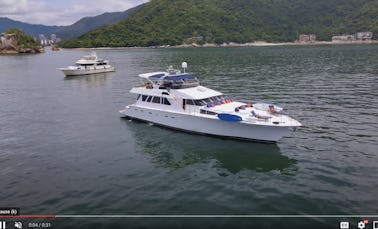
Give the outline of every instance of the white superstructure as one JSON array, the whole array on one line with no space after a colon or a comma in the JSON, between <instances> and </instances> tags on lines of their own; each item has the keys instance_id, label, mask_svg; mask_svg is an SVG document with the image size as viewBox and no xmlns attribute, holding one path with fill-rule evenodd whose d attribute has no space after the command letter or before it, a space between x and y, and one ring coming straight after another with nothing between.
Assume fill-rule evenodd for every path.
<instances>
[{"instance_id":1,"label":"white superstructure","mask_svg":"<svg viewBox=\"0 0 378 229\"><path fill-rule=\"evenodd\" d=\"M281 108L271 104L265 103L248 104L235 101L219 92L200 85L198 79L193 75L175 70L170 67L166 72L157 72L141 74L139 76L144 80L144 85L139 87L132 88L130 92L138 95L137 101L133 104L127 106L119 112L128 118L140 120L172 128L196 133L251 140L275 142L289 134L292 129L301 126L299 122L286 115L280 114ZM182 67L187 67L184 63Z\"/></svg>"},{"instance_id":2,"label":"white superstructure","mask_svg":"<svg viewBox=\"0 0 378 229\"><path fill-rule=\"evenodd\" d=\"M84 55L78 60L74 66L69 66L65 68L59 68L66 76L70 76L83 75L99 73L110 72L115 71L115 67L110 65L108 60L99 59L95 52L93 52L88 55Z\"/></svg>"}]
</instances>

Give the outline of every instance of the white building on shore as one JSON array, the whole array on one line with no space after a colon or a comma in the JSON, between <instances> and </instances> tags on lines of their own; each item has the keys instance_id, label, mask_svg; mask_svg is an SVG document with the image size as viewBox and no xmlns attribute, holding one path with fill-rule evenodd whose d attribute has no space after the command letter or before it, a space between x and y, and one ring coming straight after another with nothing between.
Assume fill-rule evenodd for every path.
<instances>
[{"instance_id":1,"label":"white building on shore","mask_svg":"<svg viewBox=\"0 0 378 229\"><path fill-rule=\"evenodd\" d=\"M332 42L345 42L362 41L371 41L373 37L373 33L369 31L367 32L358 32L355 34L351 34L335 36L332 37Z\"/></svg>"},{"instance_id":2,"label":"white building on shore","mask_svg":"<svg viewBox=\"0 0 378 229\"><path fill-rule=\"evenodd\" d=\"M356 39L359 40L364 40L362 41L370 40L368 41L372 40L373 36L373 33L371 32L358 32L356 35Z\"/></svg>"}]
</instances>

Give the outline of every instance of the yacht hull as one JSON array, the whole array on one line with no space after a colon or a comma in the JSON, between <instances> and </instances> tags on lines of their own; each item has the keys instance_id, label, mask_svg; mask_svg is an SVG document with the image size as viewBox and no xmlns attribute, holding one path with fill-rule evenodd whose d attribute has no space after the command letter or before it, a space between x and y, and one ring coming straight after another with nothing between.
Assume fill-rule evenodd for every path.
<instances>
[{"instance_id":1,"label":"yacht hull","mask_svg":"<svg viewBox=\"0 0 378 229\"><path fill-rule=\"evenodd\" d=\"M65 75L66 76L73 76L86 75L93 74L110 72L114 72L115 70L115 68L113 67L101 68L95 67L97 68L83 69L78 69L62 68L58 69L61 70Z\"/></svg>"},{"instance_id":2,"label":"yacht hull","mask_svg":"<svg viewBox=\"0 0 378 229\"><path fill-rule=\"evenodd\" d=\"M208 117L187 113L181 113L154 109L132 105L130 105L124 110L120 111L121 114L129 118L144 121L171 128L188 132L232 138L255 141L276 142L280 140L281 138L290 134L292 127L286 126L276 126L255 124L240 122L229 122L223 121L215 117Z\"/></svg>"}]
</instances>

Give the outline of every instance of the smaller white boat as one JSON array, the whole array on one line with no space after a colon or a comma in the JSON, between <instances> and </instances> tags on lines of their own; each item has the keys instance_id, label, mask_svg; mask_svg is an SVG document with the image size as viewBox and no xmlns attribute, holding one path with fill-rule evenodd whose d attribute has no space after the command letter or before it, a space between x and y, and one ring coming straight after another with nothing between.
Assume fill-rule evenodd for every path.
<instances>
[{"instance_id":1,"label":"smaller white boat","mask_svg":"<svg viewBox=\"0 0 378 229\"><path fill-rule=\"evenodd\" d=\"M83 75L94 74L98 73L111 72L115 71L115 70L114 66L110 65L108 60L99 59L95 52L93 52L88 55L83 56L78 60L74 66L69 66L65 68L59 68L65 75L66 76L72 76Z\"/></svg>"}]
</instances>

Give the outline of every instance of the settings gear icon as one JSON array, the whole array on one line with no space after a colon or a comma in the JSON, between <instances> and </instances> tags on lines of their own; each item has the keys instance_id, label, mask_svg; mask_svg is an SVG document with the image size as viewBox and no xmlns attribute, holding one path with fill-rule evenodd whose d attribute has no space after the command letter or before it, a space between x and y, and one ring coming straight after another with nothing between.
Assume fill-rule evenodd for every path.
<instances>
[{"instance_id":1,"label":"settings gear icon","mask_svg":"<svg viewBox=\"0 0 378 229\"><path fill-rule=\"evenodd\" d=\"M365 222L363 221L359 221L358 224L358 228L360 229L364 229L365 227Z\"/></svg>"}]
</instances>

